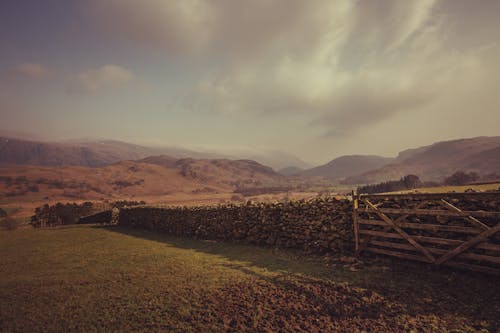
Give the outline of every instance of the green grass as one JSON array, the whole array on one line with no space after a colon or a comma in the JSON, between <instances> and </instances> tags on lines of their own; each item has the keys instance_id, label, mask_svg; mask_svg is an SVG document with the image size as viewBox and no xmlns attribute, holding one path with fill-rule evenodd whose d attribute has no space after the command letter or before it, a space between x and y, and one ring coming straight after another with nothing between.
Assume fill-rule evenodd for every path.
<instances>
[{"instance_id":1,"label":"green grass","mask_svg":"<svg viewBox=\"0 0 500 333\"><path fill-rule=\"evenodd\" d=\"M426 330L430 331L499 329L500 295L498 278L448 270L431 270L422 265L373 261L357 266L358 270L338 258L307 257L296 252L225 243L170 237L145 231L114 227L73 226L55 228L0 231L0 332L31 332L152 331L205 332L276 329L288 323L297 324L296 330L313 331L317 325L339 325L348 331L368 325L375 331Z\"/></svg>"}]
</instances>

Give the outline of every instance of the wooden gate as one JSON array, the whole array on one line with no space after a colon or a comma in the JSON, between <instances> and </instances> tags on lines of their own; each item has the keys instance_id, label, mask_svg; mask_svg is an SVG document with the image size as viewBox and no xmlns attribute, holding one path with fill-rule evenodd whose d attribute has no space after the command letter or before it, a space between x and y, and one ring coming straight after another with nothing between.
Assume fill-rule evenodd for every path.
<instances>
[{"instance_id":1,"label":"wooden gate","mask_svg":"<svg viewBox=\"0 0 500 333\"><path fill-rule=\"evenodd\" d=\"M436 265L445 265L500 275L500 212L497 211L500 206L500 193L451 193L421 194L353 195L353 214L356 256L364 251L425 262Z\"/></svg>"}]
</instances>

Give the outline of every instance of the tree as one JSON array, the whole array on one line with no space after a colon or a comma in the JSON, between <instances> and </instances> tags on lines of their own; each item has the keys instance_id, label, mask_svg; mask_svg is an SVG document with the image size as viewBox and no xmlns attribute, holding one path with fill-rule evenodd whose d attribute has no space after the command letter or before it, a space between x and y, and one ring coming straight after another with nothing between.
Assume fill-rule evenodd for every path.
<instances>
[{"instance_id":1,"label":"tree","mask_svg":"<svg viewBox=\"0 0 500 333\"><path fill-rule=\"evenodd\" d=\"M416 188L422 185L422 183L417 175L406 175L399 180L393 181L384 182L376 184L368 185L360 187L357 190L358 193L378 193L412 189Z\"/></svg>"},{"instance_id":2,"label":"tree","mask_svg":"<svg viewBox=\"0 0 500 333\"><path fill-rule=\"evenodd\" d=\"M464 185L478 180L479 179L479 175L475 172L471 172L467 173L463 171L457 171L450 176L445 178L444 183L447 185L454 185L452 186L460 185Z\"/></svg>"},{"instance_id":3,"label":"tree","mask_svg":"<svg viewBox=\"0 0 500 333\"><path fill-rule=\"evenodd\" d=\"M401 180L407 189L413 189L418 187L421 186L422 182L420 180L418 176L414 175L405 175Z\"/></svg>"}]
</instances>

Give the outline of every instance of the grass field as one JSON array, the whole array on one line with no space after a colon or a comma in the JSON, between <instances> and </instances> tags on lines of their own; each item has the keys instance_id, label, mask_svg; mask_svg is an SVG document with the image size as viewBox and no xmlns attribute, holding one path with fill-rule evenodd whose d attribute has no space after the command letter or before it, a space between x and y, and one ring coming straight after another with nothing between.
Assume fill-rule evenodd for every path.
<instances>
[{"instance_id":1,"label":"grass field","mask_svg":"<svg viewBox=\"0 0 500 333\"><path fill-rule=\"evenodd\" d=\"M494 191L500 189L500 183L491 183L489 184L474 184L455 186L441 186L433 187L419 188L414 190L410 190L390 192L391 193L410 193L414 192L427 193L436 193L459 192L464 192L471 189L475 191Z\"/></svg>"},{"instance_id":2,"label":"grass field","mask_svg":"<svg viewBox=\"0 0 500 333\"><path fill-rule=\"evenodd\" d=\"M55 228L0 231L0 332L53 332L136 331L211 332L239 331L276 332L301 331L305 332L352 331L366 330L385 332L417 331L442 332L453 330L467 332L483 330L494 332L500 329L500 288L498 278L473 273L431 269L418 264L391 263L379 259L353 265L348 258L305 257L295 252L216 242L175 238L144 231L114 227L73 226Z\"/></svg>"}]
</instances>

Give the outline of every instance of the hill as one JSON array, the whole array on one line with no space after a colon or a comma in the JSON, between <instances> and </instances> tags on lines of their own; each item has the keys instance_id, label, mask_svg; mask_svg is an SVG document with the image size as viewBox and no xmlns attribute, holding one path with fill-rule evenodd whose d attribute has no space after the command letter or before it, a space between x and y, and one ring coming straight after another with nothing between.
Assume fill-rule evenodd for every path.
<instances>
[{"instance_id":1,"label":"hill","mask_svg":"<svg viewBox=\"0 0 500 333\"><path fill-rule=\"evenodd\" d=\"M177 160L169 156L162 155L160 156L152 156L138 161L138 162L157 165L178 170L182 177L196 181L220 184L232 186L239 186L243 184L247 184L260 185L280 180L284 177L277 173L271 168L263 165L251 160L208 159L198 159L186 158Z\"/></svg>"},{"instance_id":2,"label":"hill","mask_svg":"<svg viewBox=\"0 0 500 333\"><path fill-rule=\"evenodd\" d=\"M310 177L322 177L334 179L344 178L355 175L387 165L395 159L372 155L350 155L348 156L341 156L323 165L300 172L300 175Z\"/></svg>"},{"instance_id":3,"label":"hill","mask_svg":"<svg viewBox=\"0 0 500 333\"><path fill-rule=\"evenodd\" d=\"M71 166L50 166L12 165L0 167L0 199L11 198L17 200L22 198L35 200L44 198L55 199L75 199L96 200L104 198L125 198L184 194L188 195L204 193L231 193L237 188L243 186L266 184L281 180L284 177L276 173L270 168L253 161L177 159L164 155L145 158L137 161L122 161L109 165L97 167Z\"/></svg>"},{"instance_id":4,"label":"hill","mask_svg":"<svg viewBox=\"0 0 500 333\"><path fill-rule=\"evenodd\" d=\"M492 173L500 173L500 137L478 137L474 138L438 142L428 146L402 151L393 162L380 168L372 170L353 176L347 178L343 183L350 184L356 184L375 183L383 181L398 179L403 176L409 174L414 174L418 176L423 180L441 181L445 177L457 171L461 170L469 172L476 172L481 175Z\"/></svg>"},{"instance_id":5,"label":"hill","mask_svg":"<svg viewBox=\"0 0 500 333\"><path fill-rule=\"evenodd\" d=\"M153 149L149 148L117 141L108 141L73 143L65 143L34 141L1 137L0 140L0 164L44 165L45 166L87 166L91 167L107 165L124 160L132 160L139 159L158 152Z\"/></svg>"},{"instance_id":6,"label":"hill","mask_svg":"<svg viewBox=\"0 0 500 333\"><path fill-rule=\"evenodd\" d=\"M0 165L11 164L58 166L103 166L125 160L138 160L149 156L168 155L177 158L214 159L230 159L234 160L243 158L257 161L262 164L269 165L277 170L289 166L307 168L311 166L294 155L288 153L276 151L266 152L257 152L239 151L229 154L212 151L199 151L173 146L164 146L150 147L113 140L94 140L90 139L72 140L67 140L59 142L51 142L34 139L23 139L18 136L7 136L0 133Z\"/></svg>"},{"instance_id":7,"label":"hill","mask_svg":"<svg viewBox=\"0 0 500 333\"><path fill-rule=\"evenodd\" d=\"M279 170L278 173L279 173L285 176L294 176L299 175L302 171L303 173L304 169L297 167L293 167L293 166L291 167L286 167Z\"/></svg>"},{"instance_id":8,"label":"hill","mask_svg":"<svg viewBox=\"0 0 500 333\"><path fill-rule=\"evenodd\" d=\"M240 156L245 159L254 160L262 164L270 166L275 170L281 170L290 167L304 169L311 168L312 165L304 161L298 157L290 153L285 152L281 151L268 151L270 152L252 153L240 153L235 156Z\"/></svg>"}]
</instances>

